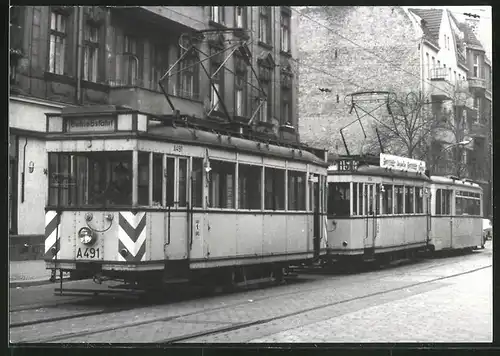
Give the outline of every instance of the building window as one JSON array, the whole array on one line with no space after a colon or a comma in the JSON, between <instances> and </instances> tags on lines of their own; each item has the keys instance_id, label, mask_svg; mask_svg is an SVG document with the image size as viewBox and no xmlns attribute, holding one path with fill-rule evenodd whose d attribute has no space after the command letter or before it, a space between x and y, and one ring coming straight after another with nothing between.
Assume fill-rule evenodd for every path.
<instances>
[{"instance_id":1,"label":"building window","mask_svg":"<svg viewBox=\"0 0 500 356\"><path fill-rule=\"evenodd\" d=\"M272 117L272 89L273 75L273 71L270 65L266 62L262 62L259 66L259 81L260 81L265 93L265 100L261 107L259 116L261 121L266 122L268 118Z\"/></svg>"},{"instance_id":2,"label":"building window","mask_svg":"<svg viewBox=\"0 0 500 356\"><path fill-rule=\"evenodd\" d=\"M220 100L224 98L224 67L219 68L223 61L222 54L216 55L216 53L223 51L223 47L215 46L210 46L210 55L213 56L210 60L210 64L211 68L210 73L212 77L211 83L213 84L210 89L210 99L211 105L214 111L220 111Z\"/></svg>"},{"instance_id":3,"label":"building window","mask_svg":"<svg viewBox=\"0 0 500 356\"><path fill-rule=\"evenodd\" d=\"M87 81L98 82L99 46L99 28L95 26L87 25L85 29L84 52L83 68L84 72L83 75L83 79Z\"/></svg>"},{"instance_id":4,"label":"building window","mask_svg":"<svg viewBox=\"0 0 500 356\"><path fill-rule=\"evenodd\" d=\"M236 56L235 59L236 63L235 67L235 107L234 114L237 116L246 116L246 96L247 88L246 81L247 77L246 66L242 58Z\"/></svg>"},{"instance_id":5,"label":"building window","mask_svg":"<svg viewBox=\"0 0 500 356\"><path fill-rule=\"evenodd\" d=\"M194 100L198 100L198 80L199 66L197 63L198 61L195 54L191 51L188 55L183 58L179 65L180 72L178 75L178 90L174 90L174 95ZM186 42L182 45L186 48L188 48L191 46ZM181 57L184 53L184 50L182 48L180 54Z\"/></svg>"},{"instance_id":6,"label":"building window","mask_svg":"<svg viewBox=\"0 0 500 356\"><path fill-rule=\"evenodd\" d=\"M280 169L269 168L265 167L265 210L285 210L285 171Z\"/></svg>"},{"instance_id":7,"label":"building window","mask_svg":"<svg viewBox=\"0 0 500 356\"><path fill-rule=\"evenodd\" d=\"M476 53L476 55L474 55L473 72L473 77L479 77L479 57Z\"/></svg>"},{"instance_id":8,"label":"building window","mask_svg":"<svg viewBox=\"0 0 500 356\"><path fill-rule=\"evenodd\" d=\"M138 46L137 44L138 42L136 38L129 36L124 36L124 73L123 77L125 80L125 85L130 85L134 86L138 84L139 73L140 73L139 69Z\"/></svg>"},{"instance_id":9,"label":"building window","mask_svg":"<svg viewBox=\"0 0 500 356\"><path fill-rule=\"evenodd\" d=\"M259 40L264 43L271 44L271 7L269 6L260 6L259 9Z\"/></svg>"},{"instance_id":10,"label":"building window","mask_svg":"<svg viewBox=\"0 0 500 356\"><path fill-rule=\"evenodd\" d=\"M286 52L290 52L290 34L291 36L290 27L290 15L286 13L282 12L281 13L281 45L281 51Z\"/></svg>"},{"instance_id":11,"label":"building window","mask_svg":"<svg viewBox=\"0 0 500 356\"><path fill-rule=\"evenodd\" d=\"M61 75L65 74L64 73L65 60L66 50L66 29L67 17L59 12L52 11L50 21L50 35L49 58L49 72Z\"/></svg>"},{"instance_id":12,"label":"building window","mask_svg":"<svg viewBox=\"0 0 500 356\"><path fill-rule=\"evenodd\" d=\"M248 209L261 210L261 177L262 167L251 165L239 164L239 176L238 180L239 182L238 186L239 194L239 209Z\"/></svg>"},{"instance_id":13,"label":"building window","mask_svg":"<svg viewBox=\"0 0 500 356\"><path fill-rule=\"evenodd\" d=\"M168 69L168 47L159 45L151 45L150 66L151 70L150 81L150 89L158 91L161 91L159 81ZM163 81L168 81L168 76L165 80ZM164 84L164 88L168 86Z\"/></svg>"},{"instance_id":14,"label":"building window","mask_svg":"<svg viewBox=\"0 0 500 356\"><path fill-rule=\"evenodd\" d=\"M427 73L430 73L430 68L429 68L430 66L429 55L430 54L426 53L426 61L425 66L427 69Z\"/></svg>"},{"instance_id":15,"label":"building window","mask_svg":"<svg viewBox=\"0 0 500 356\"><path fill-rule=\"evenodd\" d=\"M237 28L246 28L246 7L244 6L236 6L235 9L235 23Z\"/></svg>"},{"instance_id":16,"label":"building window","mask_svg":"<svg viewBox=\"0 0 500 356\"><path fill-rule=\"evenodd\" d=\"M214 22L223 24L224 22L224 7L222 6L210 6L210 20Z\"/></svg>"},{"instance_id":17,"label":"building window","mask_svg":"<svg viewBox=\"0 0 500 356\"><path fill-rule=\"evenodd\" d=\"M282 104L281 109L282 111L281 116L281 120L280 120L282 124L290 123L292 122L291 105L291 90L285 89L283 89L281 94L282 96Z\"/></svg>"}]
</instances>

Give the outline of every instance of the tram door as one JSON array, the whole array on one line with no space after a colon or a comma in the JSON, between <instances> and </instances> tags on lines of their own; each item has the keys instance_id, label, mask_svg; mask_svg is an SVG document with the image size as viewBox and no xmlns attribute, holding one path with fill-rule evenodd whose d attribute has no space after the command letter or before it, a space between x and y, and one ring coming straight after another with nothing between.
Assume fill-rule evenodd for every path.
<instances>
[{"instance_id":1,"label":"tram door","mask_svg":"<svg viewBox=\"0 0 500 356\"><path fill-rule=\"evenodd\" d=\"M313 211L313 244L314 256L318 257L320 252L321 232L321 226L320 203L319 175L313 175L311 181L311 207Z\"/></svg>"},{"instance_id":2,"label":"tram door","mask_svg":"<svg viewBox=\"0 0 500 356\"><path fill-rule=\"evenodd\" d=\"M374 244L377 231L376 230L376 220L375 213L376 197L376 193L375 184L364 184L365 191L365 195L364 214L366 216L365 221L365 230L366 232L364 242L365 253L372 253L374 249Z\"/></svg>"}]
</instances>

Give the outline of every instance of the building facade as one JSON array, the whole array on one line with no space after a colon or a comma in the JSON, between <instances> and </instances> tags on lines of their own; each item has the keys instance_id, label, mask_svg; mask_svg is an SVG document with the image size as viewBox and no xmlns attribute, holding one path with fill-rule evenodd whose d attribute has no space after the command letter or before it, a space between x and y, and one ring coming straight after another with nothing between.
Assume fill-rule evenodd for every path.
<instances>
[{"instance_id":1,"label":"building facade","mask_svg":"<svg viewBox=\"0 0 500 356\"><path fill-rule=\"evenodd\" d=\"M45 224L44 213L48 190L47 157L45 150L46 113L60 113L64 106L81 106L90 111L94 105L117 105L156 115L173 113L158 83L171 66L176 67L165 82L165 87L181 114L209 120L218 120L227 113L233 118L247 122L253 117L254 124L279 132L285 126L288 134L297 137L298 119L297 107L298 95L296 20L290 7L250 6L195 6L177 7L155 6L117 7L85 6L20 6L11 8L10 39L9 154L9 225L11 259L33 259L43 256L42 245ZM187 57L177 63L183 52L181 40L183 34L192 34L206 29L221 30L200 45L200 50L207 55L216 52L223 52L221 56L193 58ZM257 74L253 76L249 66L241 65L242 59L236 55L230 56L219 73L210 80L203 69L203 65L211 75L230 53L226 50L235 41L245 42L251 54L251 65ZM255 97L258 86L264 89L266 97L259 109ZM217 87L220 97L215 94L211 82ZM242 29L229 31L230 27Z\"/></svg>"},{"instance_id":2,"label":"building facade","mask_svg":"<svg viewBox=\"0 0 500 356\"><path fill-rule=\"evenodd\" d=\"M469 24L459 22L448 10L430 9L417 9L402 7L329 6L325 7L303 7L299 10L299 52L301 57L299 101L299 121L301 138L307 142L327 149L334 154L345 154L344 144L339 130L354 122L348 129L342 130L351 154L367 153L363 130L356 121L357 115L351 108L349 100L344 100L350 93L362 91L391 91L401 97L410 92L420 92L430 105L423 105L422 110L436 122L442 122L432 130L430 147L425 158L432 174L445 175L457 175L483 183L485 202L484 216L491 214L490 187L487 182L491 179L491 146L487 138L491 131L491 68L482 48ZM378 119L388 114L385 106L371 112ZM372 120L369 116L360 115L366 130ZM470 144L462 145L471 138Z\"/></svg>"}]
</instances>

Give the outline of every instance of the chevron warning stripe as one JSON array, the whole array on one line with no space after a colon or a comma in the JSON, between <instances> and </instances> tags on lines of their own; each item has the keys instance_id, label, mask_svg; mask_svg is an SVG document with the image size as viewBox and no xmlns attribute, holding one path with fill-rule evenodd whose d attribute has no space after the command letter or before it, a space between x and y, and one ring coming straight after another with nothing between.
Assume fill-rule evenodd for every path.
<instances>
[{"instance_id":1,"label":"chevron warning stripe","mask_svg":"<svg viewBox=\"0 0 500 356\"><path fill-rule=\"evenodd\" d=\"M60 246L60 238L61 234L60 227L60 214L57 214L56 211L47 211L45 218L45 254L46 258L50 258L55 259L59 256ZM52 251L53 246L56 250L56 254L53 254Z\"/></svg>"},{"instance_id":2,"label":"chevron warning stripe","mask_svg":"<svg viewBox=\"0 0 500 356\"><path fill-rule=\"evenodd\" d=\"M118 240L118 260L121 261L136 262L145 260L146 245L145 243L146 237L146 212L140 212L136 213L128 212L120 212L119 215ZM120 253L121 249L125 249L129 252L125 258Z\"/></svg>"}]
</instances>

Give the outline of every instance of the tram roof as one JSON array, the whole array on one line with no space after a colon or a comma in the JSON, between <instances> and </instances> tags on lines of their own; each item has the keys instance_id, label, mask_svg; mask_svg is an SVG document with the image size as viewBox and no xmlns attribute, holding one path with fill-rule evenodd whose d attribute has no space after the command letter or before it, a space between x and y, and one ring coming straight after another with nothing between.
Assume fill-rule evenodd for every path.
<instances>
[{"instance_id":1,"label":"tram roof","mask_svg":"<svg viewBox=\"0 0 500 356\"><path fill-rule=\"evenodd\" d=\"M254 141L248 139L219 134L212 132L194 130L189 128L159 125L150 127L147 133L140 135L158 139L171 140L195 145L216 147L228 150L241 151L261 155L307 162L316 164L324 167L328 167L328 163L322 160L310 152L294 147L279 146L269 143Z\"/></svg>"},{"instance_id":2,"label":"tram roof","mask_svg":"<svg viewBox=\"0 0 500 356\"><path fill-rule=\"evenodd\" d=\"M454 185L465 186L463 187L471 188L482 189L479 184L476 183L470 180L460 179L458 177L446 176L431 176L430 179L432 183L436 183Z\"/></svg>"},{"instance_id":3,"label":"tram roof","mask_svg":"<svg viewBox=\"0 0 500 356\"><path fill-rule=\"evenodd\" d=\"M414 172L409 172L398 170L394 170L372 165L361 165L355 170L348 170L344 171L330 170L328 172L329 175L353 175L376 176L394 178L409 179L426 181L430 180L428 176Z\"/></svg>"}]
</instances>

